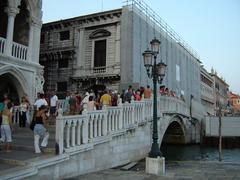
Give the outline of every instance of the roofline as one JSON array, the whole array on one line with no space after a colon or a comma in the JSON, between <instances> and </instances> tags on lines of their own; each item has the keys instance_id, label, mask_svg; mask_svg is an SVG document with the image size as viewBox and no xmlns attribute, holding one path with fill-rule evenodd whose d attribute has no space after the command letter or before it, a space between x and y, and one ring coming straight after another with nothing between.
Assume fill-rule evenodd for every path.
<instances>
[{"instance_id":1,"label":"roofline","mask_svg":"<svg viewBox=\"0 0 240 180\"><path fill-rule=\"evenodd\" d=\"M118 8L118 9L111 10L100 12L90 14L74 17L69 18L65 19L62 19L55 21L44 23L43 22L43 26L48 26L60 23L62 23L71 21L75 21L81 19L85 19L89 18L93 16L101 15L105 15L113 13L122 13L122 8Z\"/></svg>"}]
</instances>

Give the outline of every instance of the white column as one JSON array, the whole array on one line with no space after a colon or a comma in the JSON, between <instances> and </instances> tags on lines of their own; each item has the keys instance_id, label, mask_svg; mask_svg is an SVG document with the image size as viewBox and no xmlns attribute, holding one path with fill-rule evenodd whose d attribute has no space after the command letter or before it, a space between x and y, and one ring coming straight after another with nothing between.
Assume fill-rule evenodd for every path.
<instances>
[{"instance_id":1,"label":"white column","mask_svg":"<svg viewBox=\"0 0 240 180\"><path fill-rule=\"evenodd\" d=\"M16 14L20 13L19 12L19 10L15 8L6 8L5 11L6 11L8 15L8 19L7 34L6 44L5 48L4 53L5 54L9 56L11 56L12 45L13 39L14 27L14 23Z\"/></svg>"},{"instance_id":2,"label":"white column","mask_svg":"<svg viewBox=\"0 0 240 180\"><path fill-rule=\"evenodd\" d=\"M29 22L30 29L29 30L29 37L28 48L27 57L27 61L31 62L32 60L32 55L33 45L34 31L33 33L34 29L34 26L33 28L34 24L31 22Z\"/></svg>"},{"instance_id":3,"label":"white column","mask_svg":"<svg viewBox=\"0 0 240 180\"><path fill-rule=\"evenodd\" d=\"M32 42L32 48L30 54L31 54L31 58L30 61L35 63L39 64L39 58L40 46L40 42L41 26L41 22L37 23L34 23L32 27L31 25L32 33L33 33L32 36L33 36L32 40L31 44Z\"/></svg>"}]
</instances>

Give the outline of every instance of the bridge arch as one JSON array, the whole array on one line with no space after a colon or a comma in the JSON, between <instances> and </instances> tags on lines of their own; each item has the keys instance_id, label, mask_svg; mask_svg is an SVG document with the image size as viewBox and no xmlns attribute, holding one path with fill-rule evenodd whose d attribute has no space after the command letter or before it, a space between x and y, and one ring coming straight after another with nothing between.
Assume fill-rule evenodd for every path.
<instances>
[{"instance_id":1,"label":"bridge arch","mask_svg":"<svg viewBox=\"0 0 240 180\"><path fill-rule=\"evenodd\" d=\"M21 71L15 67L10 65L6 65L2 67L0 67L0 79L1 85L0 90L0 94L4 94L7 93L12 101L15 103L19 103L20 99L20 97L27 93L26 90L29 90L28 84L25 82L27 82Z\"/></svg>"},{"instance_id":2,"label":"bridge arch","mask_svg":"<svg viewBox=\"0 0 240 180\"><path fill-rule=\"evenodd\" d=\"M185 144L186 142L186 126L185 126L183 118L179 115L175 115L168 118L168 124L165 129L163 135L161 144Z\"/></svg>"}]
</instances>

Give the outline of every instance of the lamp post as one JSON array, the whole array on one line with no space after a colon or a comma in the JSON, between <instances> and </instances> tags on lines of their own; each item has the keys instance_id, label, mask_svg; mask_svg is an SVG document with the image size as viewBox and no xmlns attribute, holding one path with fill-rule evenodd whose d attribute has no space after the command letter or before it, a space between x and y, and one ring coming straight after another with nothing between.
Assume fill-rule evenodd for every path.
<instances>
[{"instance_id":1,"label":"lamp post","mask_svg":"<svg viewBox=\"0 0 240 180\"><path fill-rule=\"evenodd\" d=\"M143 53L144 65L146 69L148 77L153 79L153 132L152 137L153 141L152 143L151 150L149 153L149 157L153 158L157 158L157 157L162 155L159 148L158 139L157 119L157 83L158 81L161 85L164 75L165 77L166 64L164 64L161 60L161 62L157 64L156 59L157 61L157 55L159 54L160 44L161 42L157 39L155 38L150 42L151 46L151 50L147 50ZM154 61L151 60L154 58Z\"/></svg>"}]
</instances>

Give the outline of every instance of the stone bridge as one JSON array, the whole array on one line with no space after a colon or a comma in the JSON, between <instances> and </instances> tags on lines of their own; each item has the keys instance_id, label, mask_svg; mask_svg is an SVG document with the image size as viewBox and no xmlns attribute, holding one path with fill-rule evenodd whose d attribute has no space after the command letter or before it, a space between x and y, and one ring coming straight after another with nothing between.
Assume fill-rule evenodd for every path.
<instances>
[{"instance_id":1,"label":"stone bridge","mask_svg":"<svg viewBox=\"0 0 240 180\"><path fill-rule=\"evenodd\" d=\"M17 178L36 179L55 179L71 177L87 173L110 168L115 167L139 160L147 156L150 150L152 141L152 120L153 108L152 99L145 99L141 101L131 101L131 103L121 103L116 107L105 107L101 110L87 112L86 108L84 108L82 115L62 116L60 112L56 120L55 139L56 143L55 148L57 155L51 156L46 159L36 161L31 164L31 168L17 172ZM190 107L184 102L176 97L160 96L157 101L158 111L158 123L159 143L160 147L164 143L187 143L198 142L200 132L197 120L193 120L190 115ZM13 173L0 177L3 179L14 179Z\"/></svg>"}]
</instances>

